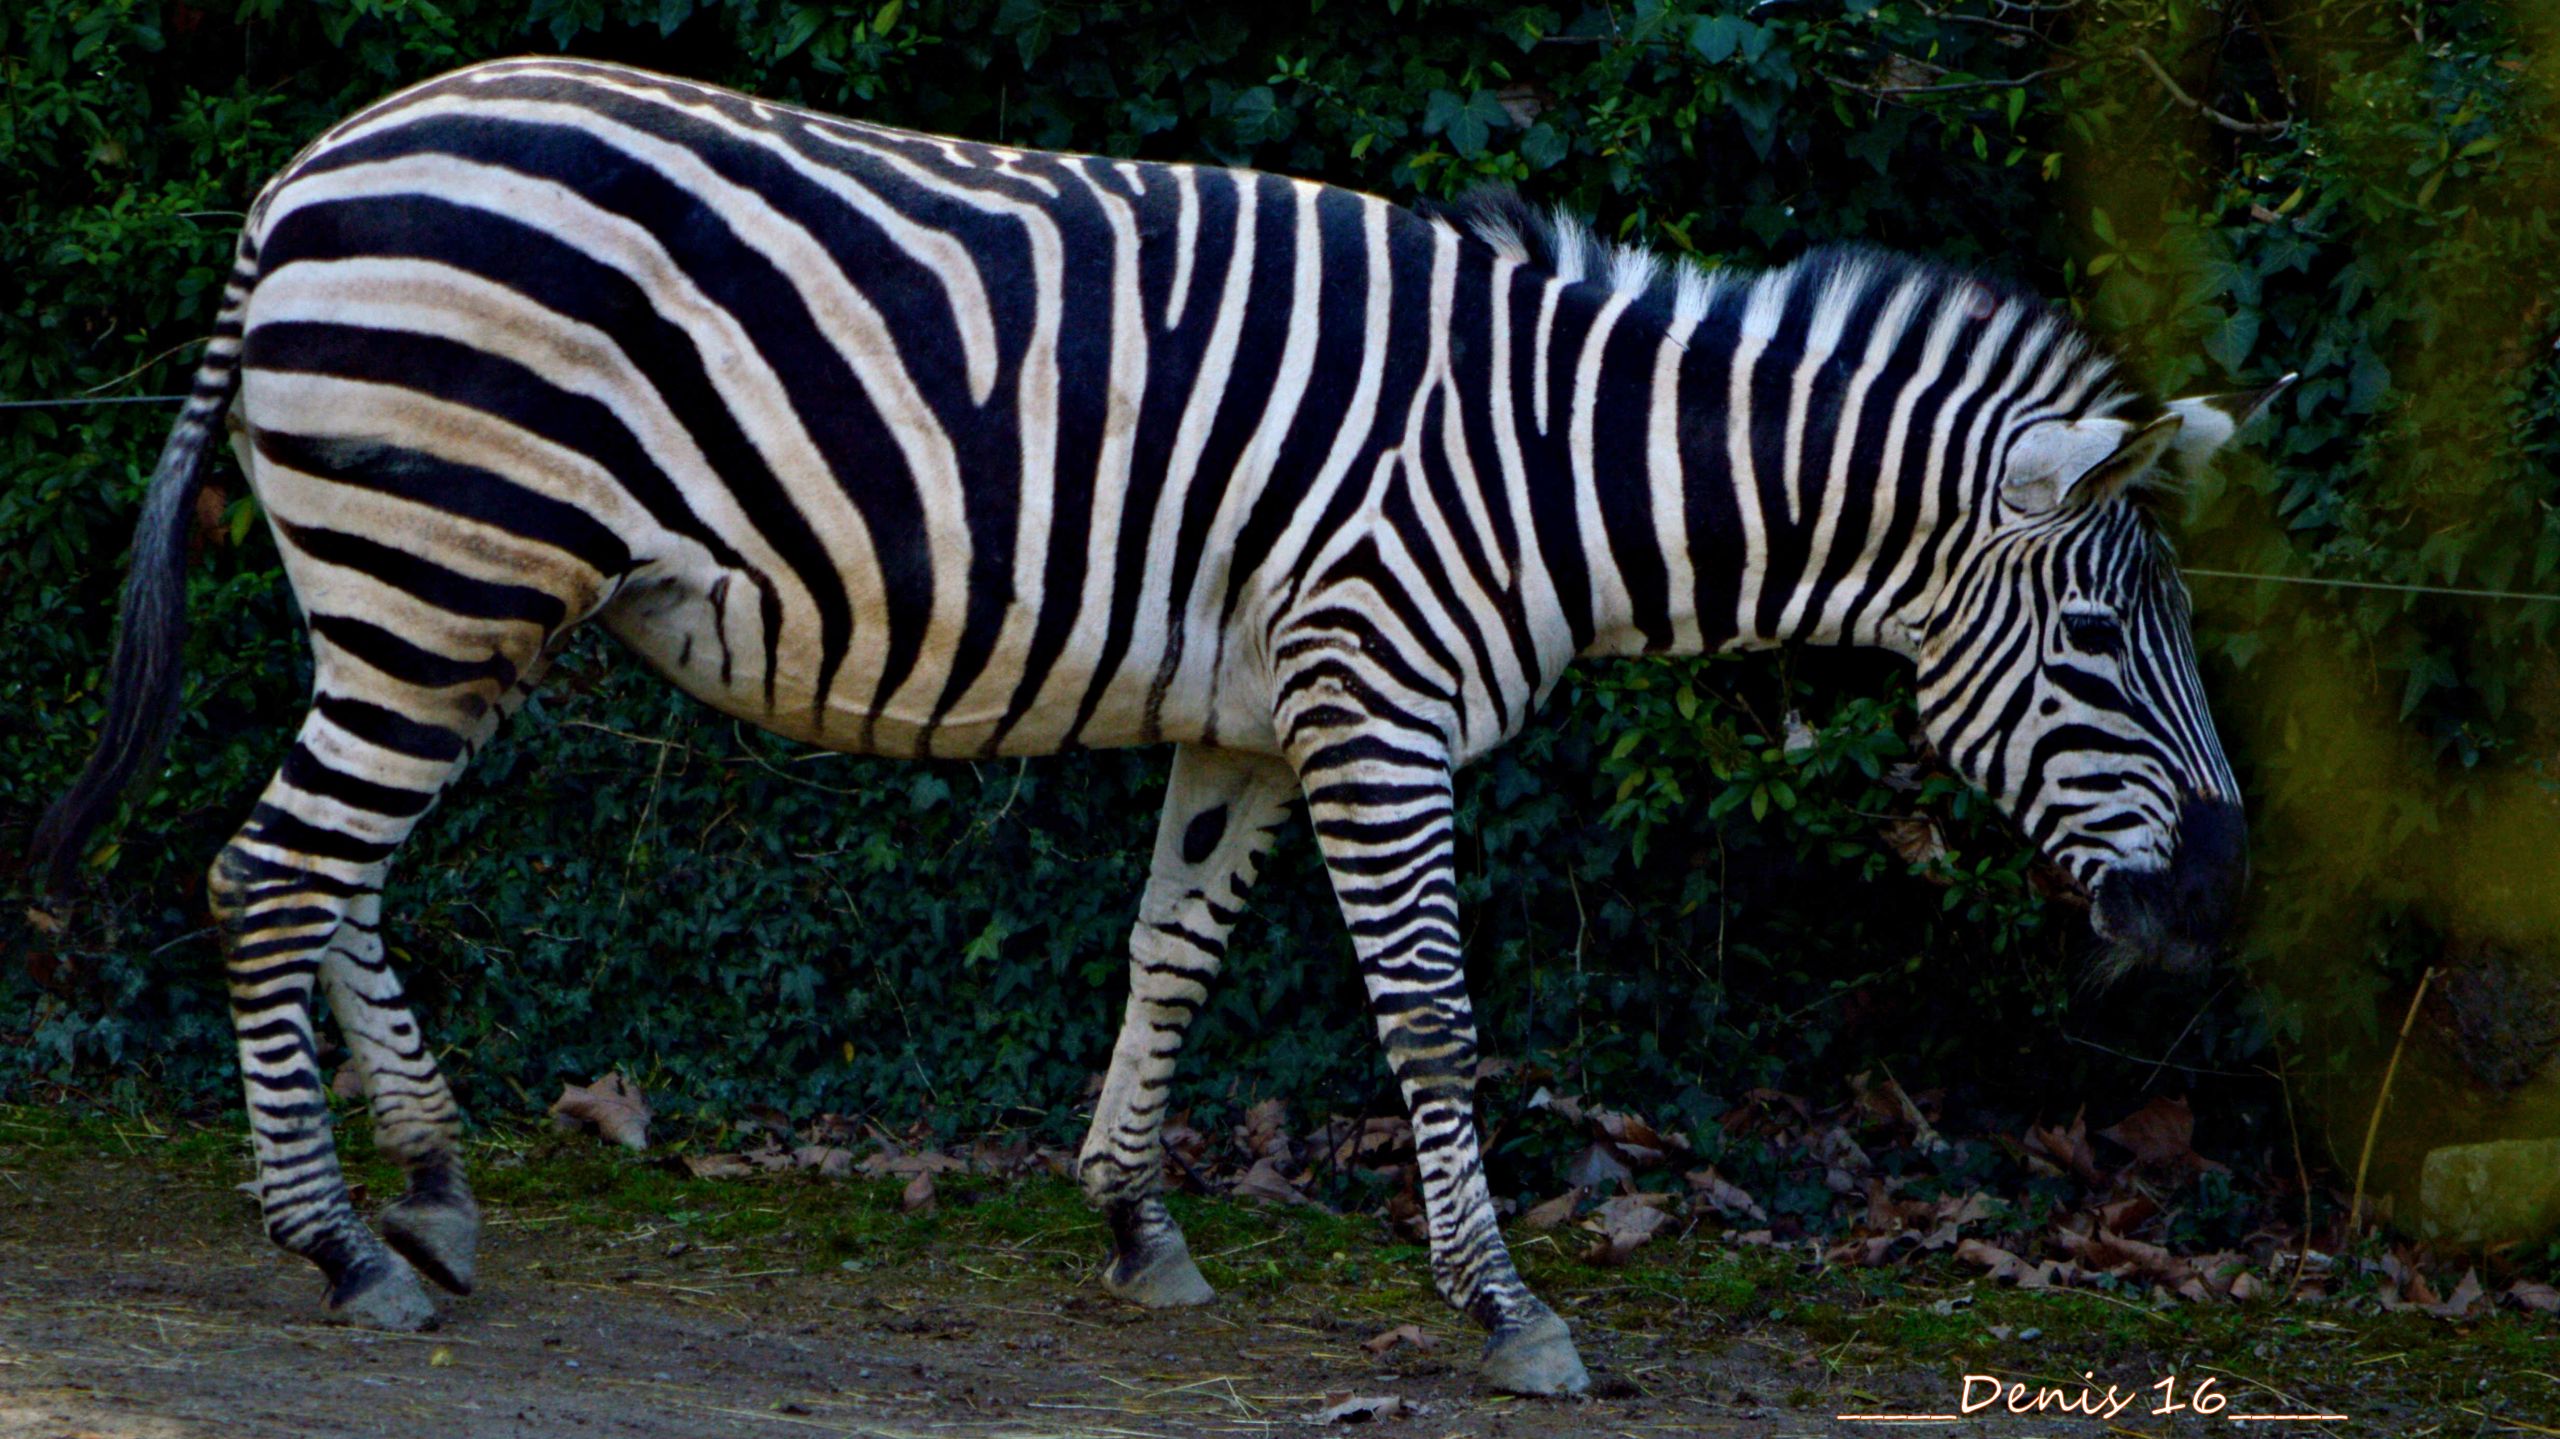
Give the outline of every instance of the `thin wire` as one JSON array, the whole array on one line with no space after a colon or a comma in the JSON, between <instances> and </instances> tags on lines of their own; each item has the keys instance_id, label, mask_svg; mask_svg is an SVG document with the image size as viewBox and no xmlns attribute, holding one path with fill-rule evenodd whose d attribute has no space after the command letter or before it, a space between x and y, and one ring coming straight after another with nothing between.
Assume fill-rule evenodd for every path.
<instances>
[{"instance_id":1,"label":"thin wire","mask_svg":"<svg viewBox=\"0 0 2560 1439\"><path fill-rule=\"evenodd\" d=\"M2560 602L2560 594L2528 592L2480 588L2432 586L2333 578L2293 576L2182 566L2182 572L2191 576L2325 587L2372 590L2434 596L2548 602Z\"/></svg>"},{"instance_id":2,"label":"thin wire","mask_svg":"<svg viewBox=\"0 0 2560 1439\"><path fill-rule=\"evenodd\" d=\"M113 397L88 397L40 400L16 400L0 401L0 410L58 408L106 405L158 403L181 403L189 399L189 394Z\"/></svg>"}]
</instances>

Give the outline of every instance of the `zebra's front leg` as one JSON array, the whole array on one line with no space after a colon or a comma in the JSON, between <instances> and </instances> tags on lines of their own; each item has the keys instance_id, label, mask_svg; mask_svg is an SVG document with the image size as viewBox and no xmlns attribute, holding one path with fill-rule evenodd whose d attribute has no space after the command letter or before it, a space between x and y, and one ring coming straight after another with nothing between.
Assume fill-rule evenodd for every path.
<instances>
[{"instance_id":1,"label":"zebra's front leg","mask_svg":"<svg viewBox=\"0 0 2560 1439\"><path fill-rule=\"evenodd\" d=\"M1205 1304L1215 1296L1189 1254L1185 1239L1158 1195L1164 1167L1161 1131L1171 1081L1188 1026L1205 1001L1263 852L1297 785L1288 766L1273 758L1181 745L1177 750L1140 913L1131 935L1130 998L1078 1165L1083 1187L1109 1225L1110 1249L1102 1283L1115 1296L1152 1308Z\"/></svg>"},{"instance_id":2,"label":"zebra's front leg","mask_svg":"<svg viewBox=\"0 0 2560 1439\"><path fill-rule=\"evenodd\" d=\"M1345 692L1319 683L1298 692L1309 701L1284 729L1298 758L1310 816L1356 948L1372 1014L1411 1117L1435 1284L1449 1304L1473 1317L1490 1332L1481 1371L1494 1388L1542 1396L1582 1392L1590 1382L1566 1326L1520 1279L1501 1236L1484 1173L1472 1102L1478 1043L1463 969L1457 920L1451 771L1438 736L1366 718Z\"/></svg>"}]
</instances>

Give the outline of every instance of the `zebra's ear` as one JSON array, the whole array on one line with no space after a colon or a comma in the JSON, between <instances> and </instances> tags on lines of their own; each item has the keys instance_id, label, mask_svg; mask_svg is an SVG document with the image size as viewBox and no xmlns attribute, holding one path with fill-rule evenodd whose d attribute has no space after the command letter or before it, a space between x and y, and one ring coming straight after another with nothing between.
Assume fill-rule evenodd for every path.
<instances>
[{"instance_id":1,"label":"zebra's ear","mask_svg":"<svg viewBox=\"0 0 2560 1439\"><path fill-rule=\"evenodd\" d=\"M2111 501L2155 467L2178 439L2184 421L2174 410L2144 425L2113 419L2040 422L2029 427L2012 447L2000 488L2001 498L2010 508L2033 518L2067 508L2079 511Z\"/></svg>"},{"instance_id":2,"label":"zebra's ear","mask_svg":"<svg viewBox=\"0 0 2560 1439\"><path fill-rule=\"evenodd\" d=\"M2169 463L2182 477L2199 475L2215 454L2295 383L2299 375L2290 373L2272 385L2257 390L2182 398L2168 402L2166 409L2183 420L2182 432L2170 451Z\"/></svg>"}]
</instances>

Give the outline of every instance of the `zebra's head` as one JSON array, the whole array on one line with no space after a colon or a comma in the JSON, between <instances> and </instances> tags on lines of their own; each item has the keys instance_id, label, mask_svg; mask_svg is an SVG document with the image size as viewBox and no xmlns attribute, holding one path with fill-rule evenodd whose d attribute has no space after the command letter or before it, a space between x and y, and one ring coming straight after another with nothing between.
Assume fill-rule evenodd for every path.
<instances>
[{"instance_id":1,"label":"zebra's head","mask_svg":"<svg viewBox=\"0 0 2560 1439\"><path fill-rule=\"evenodd\" d=\"M1986 440L1980 504L1956 545L1933 613L1917 639L1923 729L1957 772L1989 794L2090 897L2093 925L2107 945L2100 972L2110 979L2145 961L2190 970L2214 957L2247 880L2246 834L2238 788L2202 693L2191 635L2191 605L2173 556L2135 492L2159 479L2192 474L2284 388L2151 405L2100 384L2061 387L2093 398L2018 407Z\"/></svg>"}]
</instances>

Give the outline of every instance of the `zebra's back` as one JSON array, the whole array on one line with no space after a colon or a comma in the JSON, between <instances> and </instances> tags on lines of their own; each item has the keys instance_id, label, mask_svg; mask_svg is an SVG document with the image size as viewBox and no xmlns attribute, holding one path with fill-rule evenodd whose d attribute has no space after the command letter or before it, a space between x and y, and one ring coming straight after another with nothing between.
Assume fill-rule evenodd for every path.
<instances>
[{"instance_id":1,"label":"zebra's back","mask_svg":"<svg viewBox=\"0 0 2560 1439\"><path fill-rule=\"evenodd\" d=\"M968 754L1203 738L1267 749L1270 706L1252 623L1298 547L1353 507L1341 477L1398 433L1425 346L1391 334L1390 292L1429 269L1429 226L1373 198L1267 175L1009 150L861 125L616 66L514 60L462 71L387 100L325 135L268 189L250 224L261 276L249 301L240 410L297 589L313 612L402 616L396 639L456 662L519 654L594 614L690 691L732 713L838 749ZM389 671L384 642L342 625L339 649ZM406 580L381 564L386 543L410 555Z\"/></svg>"}]
</instances>

